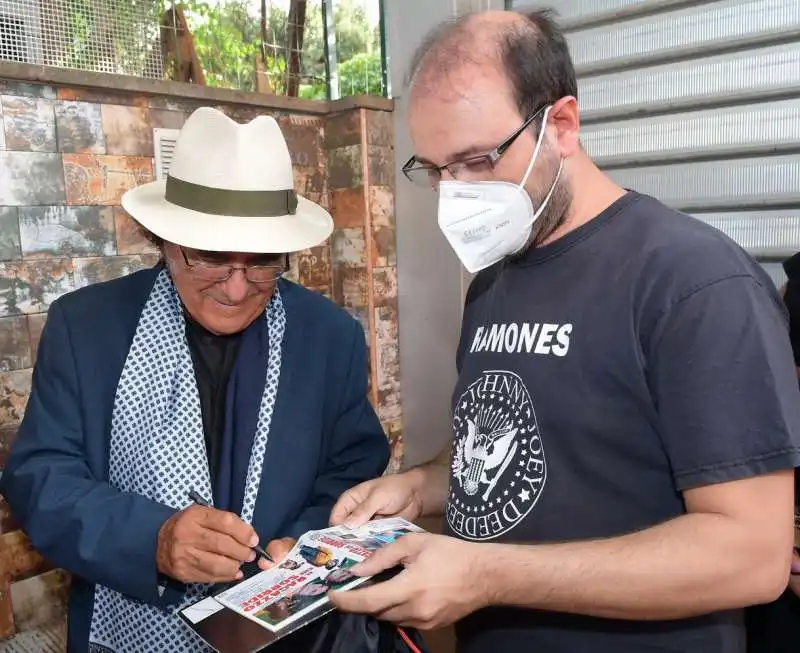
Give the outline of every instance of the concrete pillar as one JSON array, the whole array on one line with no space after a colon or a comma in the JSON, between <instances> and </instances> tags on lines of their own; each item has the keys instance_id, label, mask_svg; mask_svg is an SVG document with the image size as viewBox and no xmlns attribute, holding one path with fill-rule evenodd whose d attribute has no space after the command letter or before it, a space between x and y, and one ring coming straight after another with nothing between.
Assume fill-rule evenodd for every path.
<instances>
[{"instance_id":1,"label":"concrete pillar","mask_svg":"<svg viewBox=\"0 0 800 653\"><path fill-rule=\"evenodd\" d=\"M440 22L469 11L503 7L503 0L385 0L387 40L392 91L395 99L396 207L400 360L406 466L430 459L438 453L451 436L450 417L450 396L456 379L455 354L459 333L464 290L468 279L437 225L437 195L430 190L413 186L402 175L401 166L413 153L406 123L406 91L404 84L410 59L426 33Z\"/></svg>"}]
</instances>

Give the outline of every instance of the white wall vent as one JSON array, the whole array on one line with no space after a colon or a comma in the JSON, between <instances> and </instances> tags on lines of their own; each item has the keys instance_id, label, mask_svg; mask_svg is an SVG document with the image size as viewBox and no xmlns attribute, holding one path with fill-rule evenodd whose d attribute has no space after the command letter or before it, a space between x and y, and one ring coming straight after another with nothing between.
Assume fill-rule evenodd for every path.
<instances>
[{"instance_id":1,"label":"white wall vent","mask_svg":"<svg viewBox=\"0 0 800 653\"><path fill-rule=\"evenodd\" d=\"M172 160L176 143L180 130L175 129L155 128L154 133L155 175L156 180L166 179Z\"/></svg>"}]
</instances>

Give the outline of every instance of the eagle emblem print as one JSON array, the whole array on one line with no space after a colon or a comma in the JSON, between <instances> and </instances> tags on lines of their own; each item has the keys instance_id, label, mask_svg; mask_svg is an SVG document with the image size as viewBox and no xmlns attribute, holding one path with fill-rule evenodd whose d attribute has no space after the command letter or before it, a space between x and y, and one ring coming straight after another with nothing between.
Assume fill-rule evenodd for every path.
<instances>
[{"instance_id":1,"label":"eagle emblem print","mask_svg":"<svg viewBox=\"0 0 800 653\"><path fill-rule=\"evenodd\" d=\"M454 441L451 469L451 483L447 509L448 524L459 536L473 540L487 540L503 535L528 515L538 501L546 481L546 465L541 436L529 392L519 375L506 371L487 371L465 389L455 406L453 421Z\"/></svg>"}]
</instances>

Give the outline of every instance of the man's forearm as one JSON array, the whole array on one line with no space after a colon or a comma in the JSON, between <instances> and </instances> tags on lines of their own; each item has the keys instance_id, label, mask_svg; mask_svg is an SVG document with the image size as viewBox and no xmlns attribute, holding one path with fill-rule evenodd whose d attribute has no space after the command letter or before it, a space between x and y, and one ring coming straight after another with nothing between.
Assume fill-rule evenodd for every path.
<instances>
[{"instance_id":1,"label":"man's forearm","mask_svg":"<svg viewBox=\"0 0 800 653\"><path fill-rule=\"evenodd\" d=\"M729 517L712 514L689 514L652 528L625 536L605 540L545 545L481 545L481 574L491 604L532 608L620 619L643 620L681 618L771 601L779 595L788 581L791 553L790 546L783 552Z\"/></svg>"}]
</instances>

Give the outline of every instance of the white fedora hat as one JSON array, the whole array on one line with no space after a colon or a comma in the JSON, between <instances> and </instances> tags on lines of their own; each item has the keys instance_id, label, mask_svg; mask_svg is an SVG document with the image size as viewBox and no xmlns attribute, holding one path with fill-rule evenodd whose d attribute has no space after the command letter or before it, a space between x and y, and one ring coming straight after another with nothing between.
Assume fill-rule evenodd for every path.
<instances>
[{"instance_id":1,"label":"white fedora hat","mask_svg":"<svg viewBox=\"0 0 800 653\"><path fill-rule=\"evenodd\" d=\"M245 125L237 123L215 108L199 108L189 117L179 135L167 179L146 184L125 192L122 201L123 208L146 229L166 241L198 250L255 253L279 253L294 252L318 245L326 240L333 232L333 221L327 210L295 193L291 159L285 139L275 118L261 115Z\"/></svg>"}]
</instances>

